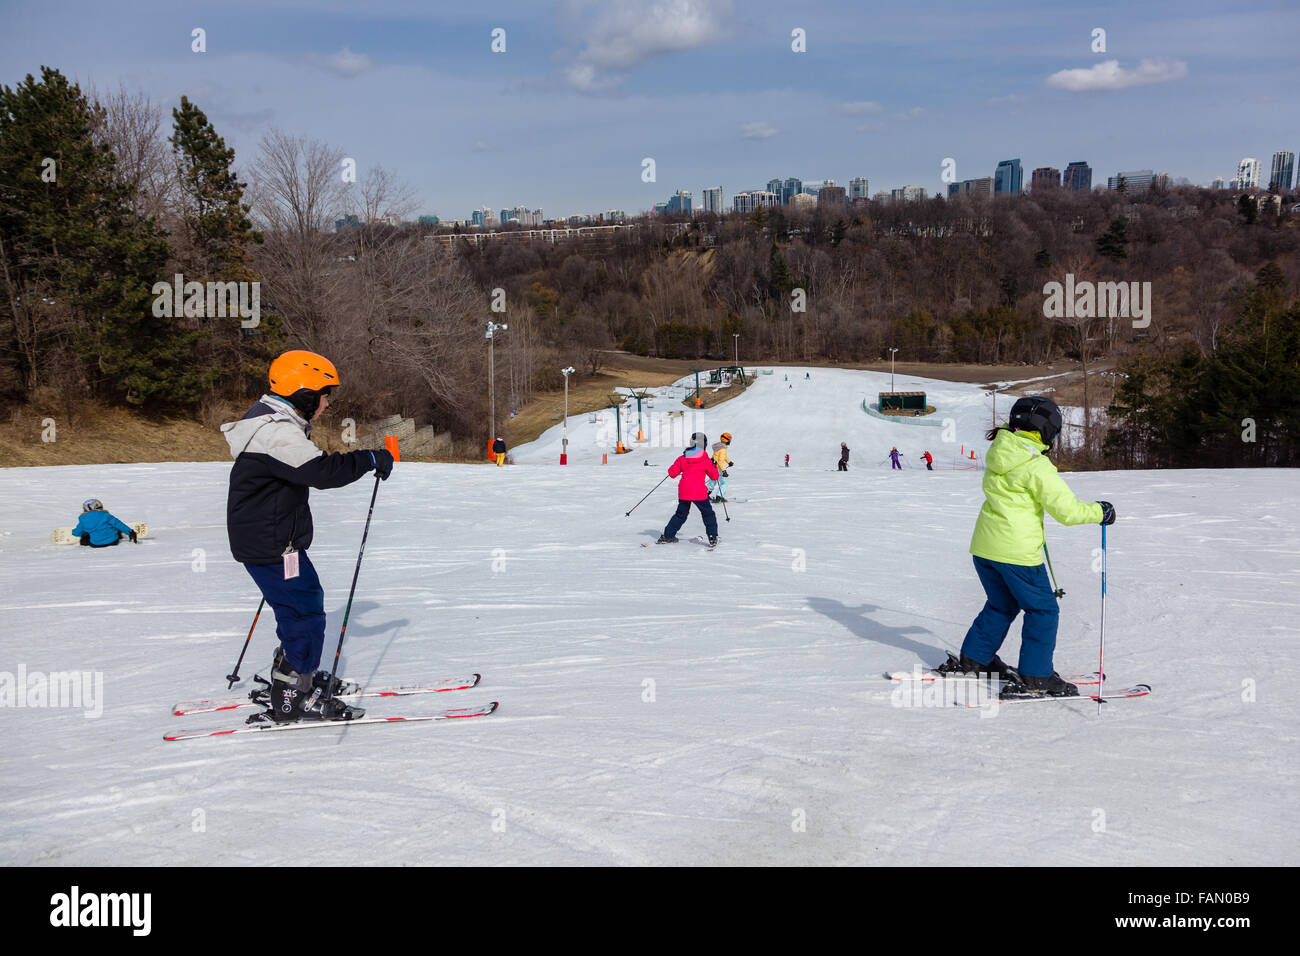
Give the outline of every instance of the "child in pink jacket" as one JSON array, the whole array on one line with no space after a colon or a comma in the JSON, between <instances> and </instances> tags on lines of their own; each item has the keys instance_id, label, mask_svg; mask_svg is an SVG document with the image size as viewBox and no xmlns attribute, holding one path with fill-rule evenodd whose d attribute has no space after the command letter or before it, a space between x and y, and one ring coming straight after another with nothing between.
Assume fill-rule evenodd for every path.
<instances>
[{"instance_id":1,"label":"child in pink jacket","mask_svg":"<svg viewBox=\"0 0 1300 956\"><path fill-rule=\"evenodd\" d=\"M719 472L713 460L706 451L707 438L702 432L692 434L692 444L673 463L668 470L669 477L681 477L678 491L679 503L676 511L656 543L674 543L678 541L676 535L688 516L692 502L698 508L704 521L710 546L716 546L718 540L716 515L708 499L708 492L705 479L719 480Z\"/></svg>"}]
</instances>

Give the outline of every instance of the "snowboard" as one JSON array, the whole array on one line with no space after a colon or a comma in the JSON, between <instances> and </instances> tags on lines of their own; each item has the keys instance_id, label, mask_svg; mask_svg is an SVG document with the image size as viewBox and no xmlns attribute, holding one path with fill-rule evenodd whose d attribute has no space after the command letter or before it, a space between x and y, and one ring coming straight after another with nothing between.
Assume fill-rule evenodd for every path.
<instances>
[{"instance_id":1,"label":"snowboard","mask_svg":"<svg viewBox=\"0 0 1300 956\"><path fill-rule=\"evenodd\" d=\"M52 531L50 537L52 544L79 544L79 539L72 534L74 526L58 527ZM136 533L138 538L145 538L148 534L148 525L142 521L130 525Z\"/></svg>"}]
</instances>

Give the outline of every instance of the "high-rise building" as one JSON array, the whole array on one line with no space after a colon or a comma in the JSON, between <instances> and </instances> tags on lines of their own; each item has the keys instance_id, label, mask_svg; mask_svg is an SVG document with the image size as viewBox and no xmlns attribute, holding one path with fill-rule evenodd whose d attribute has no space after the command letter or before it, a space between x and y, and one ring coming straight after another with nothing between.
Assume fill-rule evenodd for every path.
<instances>
[{"instance_id":1,"label":"high-rise building","mask_svg":"<svg viewBox=\"0 0 1300 956\"><path fill-rule=\"evenodd\" d=\"M830 206L842 206L846 205L846 191L845 187L833 185L823 185L817 195L817 201L819 205Z\"/></svg>"},{"instance_id":2,"label":"high-rise building","mask_svg":"<svg viewBox=\"0 0 1300 956\"><path fill-rule=\"evenodd\" d=\"M1168 178L1163 174L1156 174L1151 169L1121 172L1108 178L1108 189L1117 190L1122 182L1126 191L1132 193L1145 192L1154 184L1161 183Z\"/></svg>"},{"instance_id":3,"label":"high-rise building","mask_svg":"<svg viewBox=\"0 0 1300 956\"><path fill-rule=\"evenodd\" d=\"M783 180L778 178L778 179L769 180L766 186L766 191L774 193L778 198L778 203L783 194Z\"/></svg>"},{"instance_id":4,"label":"high-rise building","mask_svg":"<svg viewBox=\"0 0 1300 956\"><path fill-rule=\"evenodd\" d=\"M1261 169L1261 163L1255 158L1247 157L1242 159L1239 165L1237 179L1239 189L1259 188Z\"/></svg>"},{"instance_id":5,"label":"high-rise building","mask_svg":"<svg viewBox=\"0 0 1300 956\"><path fill-rule=\"evenodd\" d=\"M855 177L850 180L848 192L848 197L850 201L860 199L869 199L869 183L867 177Z\"/></svg>"},{"instance_id":6,"label":"high-rise building","mask_svg":"<svg viewBox=\"0 0 1300 956\"><path fill-rule=\"evenodd\" d=\"M420 215L417 220L418 224L423 225L438 225L440 221L438 216L434 215Z\"/></svg>"},{"instance_id":7,"label":"high-rise building","mask_svg":"<svg viewBox=\"0 0 1300 956\"><path fill-rule=\"evenodd\" d=\"M927 192L924 187L916 186L904 186L904 187L892 189L890 195L891 201L910 201L923 200L927 198Z\"/></svg>"},{"instance_id":8,"label":"high-rise building","mask_svg":"<svg viewBox=\"0 0 1300 956\"><path fill-rule=\"evenodd\" d=\"M994 189L995 195L1019 195L1022 191L1022 175L1021 162L1019 158L999 161L994 178Z\"/></svg>"},{"instance_id":9,"label":"high-rise building","mask_svg":"<svg viewBox=\"0 0 1300 956\"><path fill-rule=\"evenodd\" d=\"M1217 190L1224 189L1225 183L1222 177L1215 177L1210 188Z\"/></svg>"},{"instance_id":10,"label":"high-rise building","mask_svg":"<svg viewBox=\"0 0 1300 956\"><path fill-rule=\"evenodd\" d=\"M1031 178L1031 190L1036 191L1042 189L1059 188L1061 184L1061 175L1058 169L1050 167L1041 167L1033 170Z\"/></svg>"},{"instance_id":11,"label":"high-rise building","mask_svg":"<svg viewBox=\"0 0 1300 956\"><path fill-rule=\"evenodd\" d=\"M756 189L736 193L733 198L733 212L748 213L760 208L770 208L779 204L779 195L769 190L760 190Z\"/></svg>"},{"instance_id":12,"label":"high-rise building","mask_svg":"<svg viewBox=\"0 0 1300 956\"><path fill-rule=\"evenodd\" d=\"M1271 188L1275 186L1279 191L1286 192L1291 189L1295 166L1295 153L1290 151L1278 151L1273 154L1272 165L1269 182Z\"/></svg>"},{"instance_id":13,"label":"high-rise building","mask_svg":"<svg viewBox=\"0 0 1300 956\"><path fill-rule=\"evenodd\" d=\"M792 208L799 209L809 209L816 206L818 202L817 198L805 192L799 192L790 199L789 204Z\"/></svg>"},{"instance_id":14,"label":"high-rise building","mask_svg":"<svg viewBox=\"0 0 1300 956\"><path fill-rule=\"evenodd\" d=\"M793 197L803 191L803 185L800 179L791 177L784 180L781 191L782 201L783 204L788 204Z\"/></svg>"},{"instance_id":15,"label":"high-rise building","mask_svg":"<svg viewBox=\"0 0 1300 956\"><path fill-rule=\"evenodd\" d=\"M668 201L666 211L670 213L678 213L686 215L692 215L692 193L682 190L678 190Z\"/></svg>"},{"instance_id":16,"label":"high-rise building","mask_svg":"<svg viewBox=\"0 0 1300 956\"><path fill-rule=\"evenodd\" d=\"M984 198L991 198L994 193L994 179L990 177L982 177L976 179L964 180L960 182L949 184L948 195L951 198L958 196L974 196Z\"/></svg>"},{"instance_id":17,"label":"high-rise building","mask_svg":"<svg viewBox=\"0 0 1300 956\"><path fill-rule=\"evenodd\" d=\"M1081 161L1068 163L1064 173L1063 186L1070 190L1087 192L1091 190L1092 170L1088 163Z\"/></svg>"},{"instance_id":18,"label":"high-rise building","mask_svg":"<svg viewBox=\"0 0 1300 956\"><path fill-rule=\"evenodd\" d=\"M721 214L723 211L723 192L720 186L709 187L702 190L701 211L707 213L711 212Z\"/></svg>"},{"instance_id":19,"label":"high-rise building","mask_svg":"<svg viewBox=\"0 0 1300 956\"><path fill-rule=\"evenodd\" d=\"M604 220L609 223L617 223L624 222L626 218L626 214L623 210L611 209L604 213Z\"/></svg>"}]
</instances>

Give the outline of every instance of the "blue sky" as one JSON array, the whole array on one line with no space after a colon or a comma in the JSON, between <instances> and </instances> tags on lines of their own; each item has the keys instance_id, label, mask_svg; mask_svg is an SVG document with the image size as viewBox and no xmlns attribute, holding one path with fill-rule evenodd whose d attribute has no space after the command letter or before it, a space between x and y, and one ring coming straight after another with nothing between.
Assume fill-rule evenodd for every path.
<instances>
[{"instance_id":1,"label":"blue sky","mask_svg":"<svg viewBox=\"0 0 1300 956\"><path fill-rule=\"evenodd\" d=\"M1230 179L1243 155L1268 162L1278 148L1300 152L1299 66L1300 4L1280 1L1043 4L1010 0L904 4L886 11L857 2L742 0L562 0L555 2L327 0L33 4L0 0L0 82L10 85L47 64L84 83L142 90L169 107L188 94L247 162L268 127L325 140L356 159L361 173L379 163L412 185L424 212L464 219L477 206L545 208L547 215L650 208L676 190L722 185L725 196L791 175L810 180L869 177L872 192L913 183L937 192L943 159L954 158L959 179L990 175L1000 158L1020 157L1026 171L1086 159L1094 168L1094 185L1120 170L1151 168L1207 185L1215 175ZM190 52L190 30L206 29L207 53ZM641 182L642 158L655 158L657 182ZM805 30L807 52L792 52L791 31ZM1105 29L1106 52L1092 51L1094 28ZM505 53L490 50L495 28L505 30Z\"/></svg>"}]
</instances>

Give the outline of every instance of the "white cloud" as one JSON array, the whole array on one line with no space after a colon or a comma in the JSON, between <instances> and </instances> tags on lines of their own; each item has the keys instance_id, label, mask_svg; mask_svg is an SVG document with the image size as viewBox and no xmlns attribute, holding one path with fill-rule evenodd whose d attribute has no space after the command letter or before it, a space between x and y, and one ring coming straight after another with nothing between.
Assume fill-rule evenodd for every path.
<instances>
[{"instance_id":1,"label":"white cloud","mask_svg":"<svg viewBox=\"0 0 1300 956\"><path fill-rule=\"evenodd\" d=\"M841 103L840 110L849 115L878 115L884 112L884 108L880 103L873 101L857 101L855 102Z\"/></svg>"},{"instance_id":2,"label":"white cloud","mask_svg":"<svg viewBox=\"0 0 1300 956\"><path fill-rule=\"evenodd\" d=\"M577 51L562 71L568 83L580 92L598 93L618 89L634 69L653 58L702 46L721 37L731 13L731 0L571 0L566 11L574 27Z\"/></svg>"},{"instance_id":3,"label":"white cloud","mask_svg":"<svg viewBox=\"0 0 1300 956\"><path fill-rule=\"evenodd\" d=\"M763 122L754 122L745 124L741 130L741 137L747 139L765 139L777 135L780 131Z\"/></svg>"},{"instance_id":4,"label":"white cloud","mask_svg":"<svg viewBox=\"0 0 1300 956\"><path fill-rule=\"evenodd\" d=\"M1048 86L1071 91L1110 91L1145 85L1175 81L1184 78L1188 72L1186 63L1182 61L1159 61L1143 60L1136 69L1126 69L1120 66L1118 60L1108 60L1087 69L1066 69L1051 75L1045 80Z\"/></svg>"},{"instance_id":5,"label":"white cloud","mask_svg":"<svg viewBox=\"0 0 1300 956\"><path fill-rule=\"evenodd\" d=\"M368 55L353 53L346 45L341 51L328 56L318 56L314 58L317 64L339 75L351 78L374 69L374 63Z\"/></svg>"}]
</instances>

